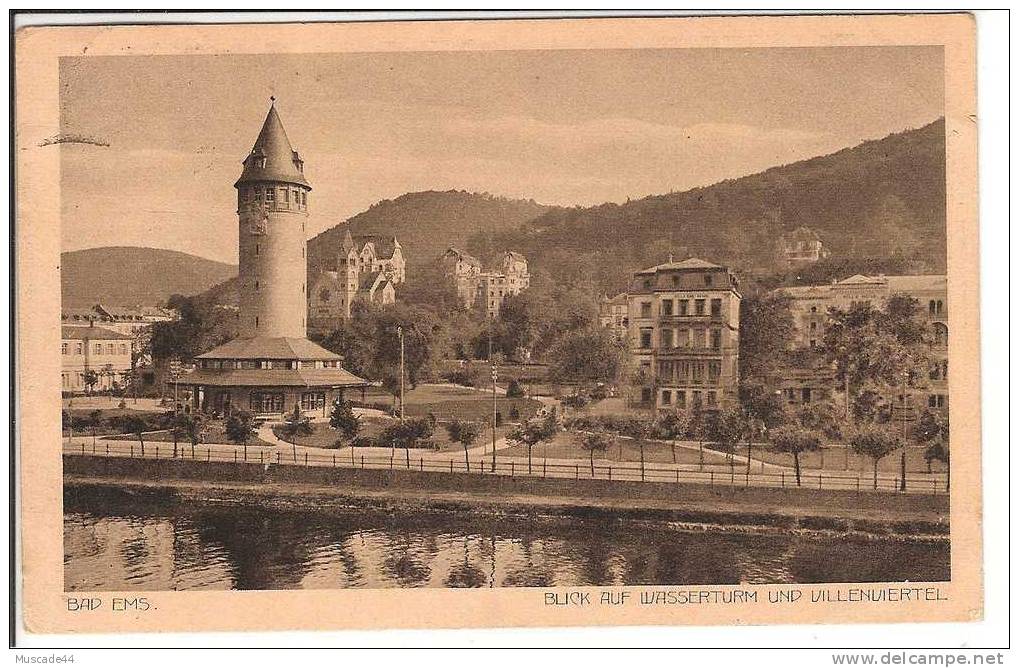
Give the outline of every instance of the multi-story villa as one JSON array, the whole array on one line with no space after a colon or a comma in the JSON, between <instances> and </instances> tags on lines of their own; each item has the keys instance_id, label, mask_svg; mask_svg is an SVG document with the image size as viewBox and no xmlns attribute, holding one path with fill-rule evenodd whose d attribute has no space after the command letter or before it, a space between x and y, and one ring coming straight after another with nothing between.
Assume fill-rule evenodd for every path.
<instances>
[{"instance_id":1,"label":"multi-story villa","mask_svg":"<svg viewBox=\"0 0 1019 668\"><path fill-rule=\"evenodd\" d=\"M81 393L89 391L105 391L115 387L123 387L129 382L132 371L133 337L104 327L97 326L93 323L85 326L62 325L61 330L62 334L61 349L61 388L64 393ZM95 373L95 382L90 388L87 382L90 371Z\"/></svg>"},{"instance_id":2,"label":"multi-story villa","mask_svg":"<svg viewBox=\"0 0 1019 668\"><path fill-rule=\"evenodd\" d=\"M790 265L814 263L824 258L828 257L829 253L816 232L809 227L801 226L790 232L782 234L780 240L782 257Z\"/></svg>"},{"instance_id":3,"label":"multi-story villa","mask_svg":"<svg viewBox=\"0 0 1019 668\"><path fill-rule=\"evenodd\" d=\"M322 271L314 281L309 296L309 328L328 331L350 316L352 304L359 300L366 303L383 305L394 303L396 298L396 286L404 282L406 277L405 260L401 245L395 236L367 235L352 236L348 229L332 265Z\"/></svg>"},{"instance_id":4,"label":"multi-story villa","mask_svg":"<svg viewBox=\"0 0 1019 668\"><path fill-rule=\"evenodd\" d=\"M822 344L828 321L828 310L833 307L846 310L858 305L866 305L882 309L892 295L905 295L918 300L922 316L933 325L934 344L932 350L934 360L927 387L915 393L925 395L925 404L931 408L948 408L948 337L947 280L945 275L929 275L873 276L855 275L840 281L835 281L830 284L781 288L775 292L788 296L796 330L794 339L789 342L791 348L815 348ZM825 383L815 375L803 378L801 386L809 384L817 388ZM799 402L810 401L810 397L818 397L819 392L800 394Z\"/></svg>"},{"instance_id":5,"label":"multi-story villa","mask_svg":"<svg viewBox=\"0 0 1019 668\"><path fill-rule=\"evenodd\" d=\"M478 306L485 308L489 317L497 317L503 303L507 297L518 294L529 287L530 277L526 258L519 253L511 251L504 252L501 260L501 272L484 272L479 261L472 256L452 246L445 253L442 258L446 277L453 281L466 309Z\"/></svg>"},{"instance_id":6,"label":"multi-story villa","mask_svg":"<svg viewBox=\"0 0 1019 668\"><path fill-rule=\"evenodd\" d=\"M628 297L628 313L631 348L636 374L635 380L640 389L639 406L658 409L694 409L716 410L737 400L740 295L736 276L726 267L695 258L677 262L671 261L633 274Z\"/></svg>"}]
</instances>

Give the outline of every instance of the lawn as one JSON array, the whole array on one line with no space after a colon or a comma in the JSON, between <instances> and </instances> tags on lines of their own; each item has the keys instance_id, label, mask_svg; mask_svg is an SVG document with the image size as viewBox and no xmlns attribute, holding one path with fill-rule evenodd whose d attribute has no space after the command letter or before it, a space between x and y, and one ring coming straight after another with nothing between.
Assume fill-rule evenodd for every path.
<instances>
[{"instance_id":1,"label":"lawn","mask_svg":"<svg viewBox=\"0 0 1019 668\"><path fill-rule=\"evenodd\" d=\"M431 413L441 421L456 418L475 421L490 421L492 413L492 395L490 390L467 388L442 385L423 384L406 392L406 416L411 417L423 417ZM530 419L541 407L541 403L534 399L516 398L508 398L503 395L497 395L498 410L504 422ZM374 388L367 393L365 402L393 406L393 399L389 394ZM514 407L519 414L519 418L512 417Z\"/></svg>"},{"instance_id":2,"label":"lawn","mask_svg":"<svg viewBox=\"0 0 1019 668\"><path fill-rule=\"evenodd\" d=\"M339 440L343 441L340 447L347 447L347 441L341 438L338 432L332 429L325 423L315 423L311 425L313 431L311 435L297 437L297 444L306 447L329 448L336 448L335 443ZM464 447L459 443L450 441L445 426L445 421L439 421L430 440L437 444L439 452L460 451ZM386 418L362 419L362 429L359 436L378 436L388 425L393 424L394 420ZM491 431L486 426L473 447L491 443L492 439ZM510 425L504 425L496 430L496 440L500 439L514 427ZM279 436L283 440L290 440Z\"/></svg>"},{"instance_id":3,"label":"lawn","mask_svg":"<svg viewBox=\"0 0 1019 668\"><path fill-rule=\"evenodd\" d=\"M532 451L532 457L541 457L571 459L589 459L589 453L580 446L581 434L570 432L560 432L552 442L535 446ZM632 439L614 438L614 444L606 451L594 454L596 459L623 462L640 462L640 450L638 442ZM672 448L666 443L644 441L644 461L648 463L673 463ZM681 464L696 465L700 463L700 451L677 445L676 450L676 462ZM704 451L704 464L728 464L726 456ZM515 445L498 452L502 454L526 457L528 449L523 445Z\"/></svg>"},{"instance_id":4,"label":"lawn","mask_svg":"<svg viewBox=\"0 0 1019 668\"><path fill-rule=\"evenodd\" d=\"M805 469L815 469L822 468L829 471L854 471L866 473L873 473L873 461L869 458L858 455L850 448L841 446L823 448L821 451L801 453L800 458L801 467ZM773 452L762 446L755 445L751 454L754 459L789 467L793 467L793 458L791 454ZM909 447L907 451L907 473L927 473L927 464L923 457L924 447ZM896 450L879 461L878 471L897 474L900 470L900 450ZM945 471L945 465L936 461L931 464L931 472L940 473ZM736 450L738 454L746 455L746 447L742 446Z\"/></svg>"},{"instance_id":5,"label":"lawn","mask_svg":"<svg viewBox=\"0 0 1019 668\"><path fill-rule=\"evenodd\" d=\"M223 421L216 420L209 423L202 443L213 443L226 444L231 442L226 435ZM144 434L145 443L154 442L173 442L173 435L168 431L160 431ZM249 446L277 447L276 445L262 440L254 435L248 443ZM122 434L117 436L108 436L98 440L122 440L129 439L138 440L133 434ZM186 437L178 437L178 444L190 444Z\"/></svg>"},{"instance_id":6,"label":"lawn","mask_svg":"<svg viewBox=\"0 0 1019 668\"><path fill-rule=\"evenodd\" d=\"M165 411L147 411L127 409L112 408L100 409L100 423L97 427L96 434L101 435L120 434L125 433L122 426L124 418L131 417L140 418L149 424L149 430L159 429L164 423ZM90 415L94 409L81 408L66 409L72 419L73 431L74 435L91 435ZM65 436L68 431L64 429Z\"/></svg>"}]
</instances>

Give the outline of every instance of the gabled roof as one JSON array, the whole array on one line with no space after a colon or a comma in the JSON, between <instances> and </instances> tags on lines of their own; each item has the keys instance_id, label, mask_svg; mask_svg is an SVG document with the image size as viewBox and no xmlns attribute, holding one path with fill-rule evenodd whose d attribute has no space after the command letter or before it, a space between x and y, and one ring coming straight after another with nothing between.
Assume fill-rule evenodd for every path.
<instances>
[{"instance_id":1,"label":"gabled roof","mask_svg":"<svg viewBox=\"0 0 1019 668\"><path fill-rule=\"evenodd\" d=\"M460 261L464 261L477 266L480 267L481 265L480 261L473 256L455 247L450 246L447 250L444 255L455 255Z\"/></svg>"},{"instance_id":2,"label":"gabled roof","mask_svg":"<svg viewBox=\"0 0 1019 668\"><path fill-rule=\"evenodd\" d=\"M657 271L664 270L705 269L719 269L724 268L719 265L697 258L690 258L683 260L664 263L638 272L639 273L653 273Z\"/></svg>"},{"instance_id":3,"label":"gabled roof","mask_svg":"<svg viewBox=\"0 0 1019 668\"><path fill-rule=\"evenodd\" d=\"M823 285L793 286L779 288L775 291L793 298L827 298L830 294L831 286L827 284Z\"/></svg>"},{"instance_id":4,"label":"gabled roof","mask_svg":"<svg viewBox=\"0 0 1019 668\"><path fill-rule=\"evenodd\" d=\"M69 340L133 340L132 336L120 333L106 328L93 326L82 326L64 325L61 327L62 339Z\"/></svg>"},{"instance_id":5,"label":"gabled roof","mask_svg":"<svg viewBox=\"0 0 1019 668\"><path fill-rule=\"evenodd\" d=\"M281 337L254 337L234 339L208 352L197 356L197 359L278 359L301 360L341 360L341 356L327 350L305 338Z\"/></svg>"},{"instance_id":6,"label":"gabled roof","mask_svg":"<svg viewBox=\"0 0 1019 668\"><path fill-rule=\"evenodd\" d=\"M849 286L854 285L883 285L887 282L885 277L873 277L860 274L857 274L843 280L837 282L836 285L845 285Z\"/></svg>"},{"instance_id":7,"label":"gabled roof","mask_svg":"<svg viewBox=\"0 0 1019 668\"><path fill-rule=\"evenodd\" d=\"M385 278L381 271L374 272L367 272L359 275L359 291L370 291L381 278Z\"/></svg>"},{"instance_id":8,"label":"gabled roof","mask_svg":"<svg viewBox=\"0 0 1019 668\"><path fill-rule=\"evenodd\" d=\"M382 259L390 259L399 245L397 238L391 235L356 235L354 238L357 247L362 249L369 243L373 243L376 257Z\"/></svg>"},{"instance_id":9,"label":"gabled roof","mask_svg":"<svg viewBox=\"0 0 1019 668\"><path fill-rule=\"evenodd\" d=\"M303 163L298 153L293 150L274 105L270 108L259 134L250 152L243 161L244 168L235 186L245 183L272 181L298 184L310 188L303 174ZM261 165L264 158L264 167Z\"/></svg>"}]
</instances>

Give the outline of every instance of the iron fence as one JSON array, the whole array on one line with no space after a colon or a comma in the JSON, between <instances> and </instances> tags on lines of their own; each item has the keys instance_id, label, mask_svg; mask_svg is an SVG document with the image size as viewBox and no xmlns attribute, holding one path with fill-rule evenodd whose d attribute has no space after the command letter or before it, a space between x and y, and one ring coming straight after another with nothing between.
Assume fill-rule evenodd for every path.
<instances>
[{"instance_id":1,"label":"iron fence","mask_svg":"<svg viewBox=\"0 0 1019 668\"><path fill-rule=\"evenodd\" d=\"M218 449L182 443L175 449L165 442L147 443L143 453L140 444L109 442L98 444L64 444L65 454L154 459L177 459L269 465L291 465L379 470L407 470L452 473L585 480L630 481L682 484L689 483L729 486L838 490L900 492L900 477L879 475L876 480L867 476L815 470L802 471L798 482L794 472L750 472L743 466L677 464L666 467L629 463L609 464L582 462L566 463L536 457L529 463L507 458L492 460L491 456L468 459L415 456L404 451L396 451L390 457L366 456L351 449L326 454L306 451L295 453L253 447L249 448ZM936 476L922 477L907 477L905 493L924 494L948 494L948 480Z\"/></svg>"}]
</instances>

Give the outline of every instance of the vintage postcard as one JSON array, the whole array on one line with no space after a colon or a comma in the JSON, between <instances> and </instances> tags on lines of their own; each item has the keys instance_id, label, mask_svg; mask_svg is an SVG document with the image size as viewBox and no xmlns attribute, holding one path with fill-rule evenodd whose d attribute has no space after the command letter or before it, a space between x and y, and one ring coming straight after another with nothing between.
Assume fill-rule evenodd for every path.
<instances>
[{"instance_id":1,"label":"vintage postcard","mask_svg":"<svg viewBox=\"0 0 1019 668\"><path fill-rule=\"evenodd\" d=\"M35 632L83 632L964 621L982 618L979 343L974 22L967 14L28 27L16 33L16 198L19 505L24 626Z\"/></svg>"}]
</instances>

